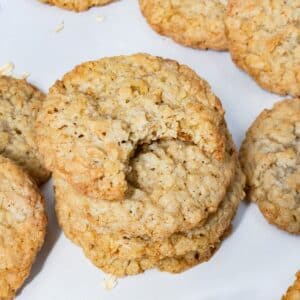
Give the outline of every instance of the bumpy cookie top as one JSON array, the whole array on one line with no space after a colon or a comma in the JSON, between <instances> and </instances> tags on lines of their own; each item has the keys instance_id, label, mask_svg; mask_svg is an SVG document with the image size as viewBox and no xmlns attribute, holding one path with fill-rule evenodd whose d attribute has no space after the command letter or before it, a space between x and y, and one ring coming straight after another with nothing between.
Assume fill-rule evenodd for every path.
<instances>
[{"instance_id":1,"label":"bumpy cookie top","mask_svg":"<svg viewBox=\"0 0 300 300\"><path fill-rule=\"evenodd\" d=\"M238 165L235 176L227 190L226 194L217 211L209 216L205 224L199 224L194 228L188 231L175 233L168 238L157 242L144 235L134 237L130 237L124 233L98 234L102 232L101 215L91 214L97 205L98 211L102 211L102 202L93 203L82 201L81 196L76 193L70 186L56 174L54 174L54 179L56 199L56 210L59 222L68 237L82 247L89 258L99 267L105 271L120 276L136 274L146 269L151 268L156 266L165 271L176 272L180 272L193 265L203 261L209 259L220 243L224 234L228 229L240 201L244 195L244 177Z\"/></svg>"},{"instance_id":2,"label":"bumpy cookie top","mask_svg":"<svg viewBox=\"0 0 300 300\"><path fill-rule=\"evenodd\" d=\"M52 87L38 117L37 127L39 148L44 155L48 167L52 170L58 169L68 181L81 192L91 197L112 200L124 199L128 186L127 177L131 170L131 161L142 144L150 144L156 140L176 139L196 145L208 159L223 161L226 155L226 139L223 110L220 102L211 91L207 83L199 78L192 70L173 61L142 54L108 58L82 64L66 75Z\"/></svg>"},{"instance_id":3,"label":"bumpy cookie top","mask_svg":"<svg viewBox=\"0 0 300 300\"><path fill-rule=\"evenodd\" d=\"M247 183L251 199L257 202L260 208L269 221L290 232L296 233L300 233L300 127L300 99L286 100L278 103L270 110L263 111L248 131L244 142L241 148L240 156L243 168L247 178Z\"/></svg>"},{"instance_id":4,"label":"bumpy cookie top","mask_svg":"<svg viewBox=\"0 0 300 300\"><path fill-rule=\"evenodd\" d=\"M300 272L298 272L296 276L297 278L294 283L294 285L289 288L285 296L282 297L282 300L299 300L300 298Z\"/></svg>"},{"instance_id":5,"label":"bumpy cookie top","mask_svg":"<svg viewBox=\"0 0 300 300\"><path fill-rule=\"evenodd\" d=\"M78 200L77 206L83 206L87 214L91 216L91 222L96 219L99 233L117 233L129 236L147 236L153 239L162 239L177 231L187 230L202 222L204 222L210 213L215 212L225 195L236 168L235 150L231 149L225 164L207 157L198 147L192 144L180 141L166 141L156 142L148 146L144 145L130 163L131 170L128 174L129 189L126 198L122 201L108 201L80 196L76 197L72 191L67 192Z\"/></svg>"},{"instance_id":6,"label":"bumpy cookie top","mask_svg":"<svg viewBox=\"0 0 300 300\"><path fill-rule=\"evenodd\" d=\"M226 7L226 0L143 0L139 0L142 13L153 28L155 30L161 34L172 37L176 41L182 44L196 48L222 50L227 49L227 40L225 34L225 26L224 22Z\"/></svg>"},{"instance_id":7,"label":"bumpy cookie top","mask_svg":"<svg viewBox=\"0 0 300 300\"><path fill-rule=\"evenodd\" d=\"M0 76L0 154L11 159L21 166L36 180L38 184L45 182L49 178L49 173L44 167L38 154L35 142L35 130L34 130L37 113L44 99L44 95L34 87L26 82L25 80L20 80L4 76Z\"/></svg>"},{"instance_id":8,"label":"bumpy cookie top","mask_svg":"<svg viewBox=\"0 0 300 300\"><path fill-rule=\"evenodd\" d=\"M239 67L245 70L254 77L261 86L271 91L281 94L290 94L296 96L300 95L300 0L279 0L275 1L265 0L229 0L226 23L228 34L229 46L232 57Z\"/></svg>"},{"instance_id":9,"label":"bumpy cookie top","mask_svg":"<svg viewBox=\"0 0 300 300\"><path fill-rule=\"evenodd\" d=\"M51 4L64 9L73 10L78 12L86 10L94 6L99 6L107 4L113 1L114 0L38 0L41 2Z\"/></svg>"},{"instance_id":10,"label":"bumpy cookie top","mask_svg":"<svg viewBox=\"0 0 300 300\"><path fill-rule=\"evenodd\" d=\"M39 249L43 243L45 234L47 220L45 215L43 199L34 183L29 178L25 173L9 160L0 156L0 299L11 299L23 283L29 274L31 266Z\"/></svg>"}]
</instances>

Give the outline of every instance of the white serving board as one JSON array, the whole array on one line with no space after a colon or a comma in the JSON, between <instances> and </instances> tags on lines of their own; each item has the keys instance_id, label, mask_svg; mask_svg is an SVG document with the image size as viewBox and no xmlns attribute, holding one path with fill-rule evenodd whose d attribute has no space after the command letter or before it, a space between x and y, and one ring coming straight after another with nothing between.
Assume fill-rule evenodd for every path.
<instances>
[{"instance_id":1,"label":"white serving board","mask_svg":"<svg viewBox=\"0 0 300 300\"><path fill-rule=\"evenodd\" d=\"M174 59L191 67L210 83L214 91L221 99L225 109L227 122L237 144L240 144L246 130L257 115L262 109L270 107L280 97L264 91L249 77L234 66L228 53L195 50L183 47L153 32L140 14L137 0L120 0L113 4L91 10L78 14L42 4L35 0L0 0L0 66L11 61L15 64L15 74L30 73L29 81L36 85L46 92L55 80L81 62L108 56L144 52ZM46 243L33 268L31 276L17 298L19 300L112 300L116 299L129 300L186 300L278 300L293 280L294 275L300 268L300 236L293 236L268 225L254 204L242 204L235 219L233 233L223 244L211 260L179 275L172 275L152 270L140 275L119 280L118 285L110 292L104 291L102 284L105 274L92 265L79 248L66 239L57 226L53 210L53 197L51 183L43 188L46 195L50 225ZM64 29L58 33L54 31L64 20ZM102 23L96 21L97 16L105 17Z\"/></svg>"}]
</instances>

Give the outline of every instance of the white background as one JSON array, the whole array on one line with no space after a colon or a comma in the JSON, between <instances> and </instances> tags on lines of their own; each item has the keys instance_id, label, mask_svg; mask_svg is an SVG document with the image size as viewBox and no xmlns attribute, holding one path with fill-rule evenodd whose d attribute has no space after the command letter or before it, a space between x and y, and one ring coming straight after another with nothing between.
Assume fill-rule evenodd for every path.
<instances>
[{"instance_id":1,"label":"white background","mask_svg":"<svg viewBox=\"0 0 300 300\"><path fill-rule=\"evenodd\" d=\"M121 0L105 7L93 8L87 12L78 14L42 4L34 0L0 0L0 66L11 61L16 65L15 74L30 73L29 81L36 85L46 92L55 80L81 62L108 56L144 52L178 60L196 70L200 76L206 79L223 102L229 127L234 136L235 141L239 145L248 127L262 109L270 107L279 97L261 90L252 79L237 69L231 61L229 54L189 49L158 35L149 28L139 11L137 0ZM54 217L52 191L50 184L46 190L50 225L46 243L33 268L31 276L18 296L17 300L104 300L108 299L205 300L237 300L271 300L279 299L294 279L294 275L300 267L300 237L291 235L277 229L266 222L254 204L242 204L235 219L233 232L210 261L179 275L171 275L153 270L140 275L119 280L117 287L108 293L103 289L102 284L105 274L92 265L84 256L80 249L67 240L58 228ZM65 25L61 32L56 33L55 29L63 20ZM104 22L98 23L96 19L97 15L104 17Z\"/></svg>"}]
</instances>

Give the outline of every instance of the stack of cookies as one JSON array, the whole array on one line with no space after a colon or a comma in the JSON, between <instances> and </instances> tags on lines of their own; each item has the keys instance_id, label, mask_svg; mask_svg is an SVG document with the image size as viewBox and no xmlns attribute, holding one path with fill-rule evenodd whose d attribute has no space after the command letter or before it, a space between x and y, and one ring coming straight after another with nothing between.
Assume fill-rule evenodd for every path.
<instances>
[{"instance_id":1,"label":"stack of cookies","mask_svg":"<svg viewBox=\"0 0 300 300\"><path fill-rule=\"evenodd\" d=\"M227 129L221 104L206 82L197 76L191 69L176 62L144 54L107 58L82 64L67 74L52 87L38 116L37 125L38 145L48 167L53 171L56 200L56 210L59 222L67 237L80 246L93 263L105 271L118 276L132 275L154 267L171 272L179 272L210 258L228 232L239 203L243 197L244 177L239 166L236 149Z\"/></svg>"}]
</instances>

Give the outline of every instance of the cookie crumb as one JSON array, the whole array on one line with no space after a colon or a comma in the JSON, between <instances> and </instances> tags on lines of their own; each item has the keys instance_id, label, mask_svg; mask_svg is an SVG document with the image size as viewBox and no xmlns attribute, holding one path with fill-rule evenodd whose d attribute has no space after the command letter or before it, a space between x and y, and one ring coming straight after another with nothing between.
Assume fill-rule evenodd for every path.
<instances>
[{"instance_id":1,"label":"cookie crumb","mask_svg":"<svg viewBox=\"0 0 300 300\"><path fill-rule=\"evenodd\" d=\"M95 17L97 18L95 18L98 24L99 23L100 23L104 21L104 17L99 15L97 16Z\"/></svg>"},{"instance_id":2,"label":"cookie crumb","mask_svg":"<svg viewBox=\"0 0 300 300\"><path fill-rule=\"evenodd\" d=\"M64 21L63 21L55 28L55 32L57 33L61 32L64 28Z\"/></svg>"},{"instance_id":3,"label":"cookie crumb","mask_svg":"<svg viewBox=\"0 0 300 300\"><path fill-rule=\"evenodd\" d=\"M13 72L14 68L14 64L12 63L8 63L6 64L1 67L0 68L0 75L11 76Z\"/></svg>"},{"instance_id":4,"label":"cookie crumb","mask_svg":"<svg viewBox=\"0 0 300 300\"><path fill-rule=\"evenodd\" d=\"M117 279L117 277L112 275L109 275L103 280L102 284L103 288L107 291L110 291L115 288L118 282Z\"/></svg>"}]
</instances>

